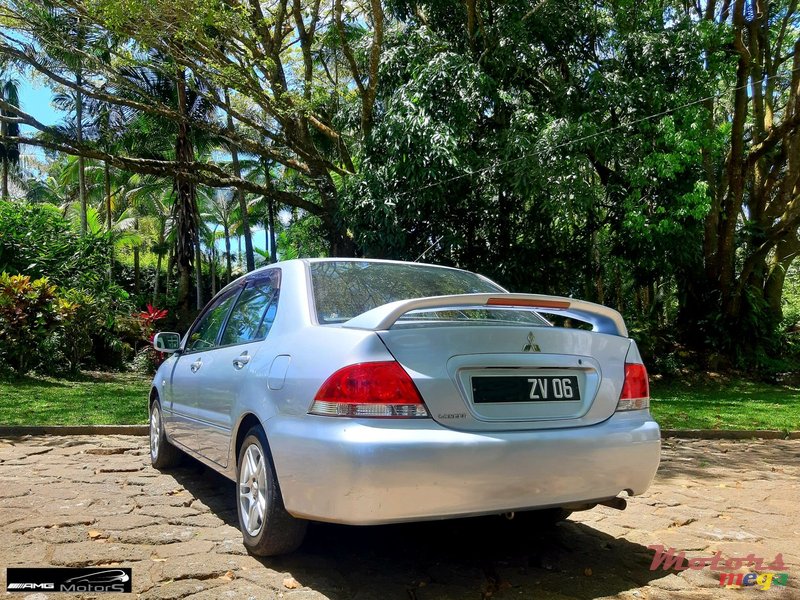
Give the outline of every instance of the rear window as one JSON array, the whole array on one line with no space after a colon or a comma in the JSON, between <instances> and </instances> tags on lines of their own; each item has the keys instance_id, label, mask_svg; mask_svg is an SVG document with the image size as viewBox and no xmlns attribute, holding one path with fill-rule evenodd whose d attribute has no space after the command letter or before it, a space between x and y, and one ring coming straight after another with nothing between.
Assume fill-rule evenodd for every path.
<instances>
[{"instance_id":1,"label":"rear window","mask_svg":"<svg viewBox=\"0 0 800 600\"><path fill-rule=\"evenodd\" d=\"M400 300L445 295L504 292L501 287L478 275L461 270L410 264L349 261L311 262L310 267L317 319L320 324L341 323L381 305ZM471 321L496 322L501 321L546 324L544 320L530 310L489 309L481 307L477 309L445 309L413 311L404 316L400 321L435 321L439 323Z\"/></svg>"}]
</instances>

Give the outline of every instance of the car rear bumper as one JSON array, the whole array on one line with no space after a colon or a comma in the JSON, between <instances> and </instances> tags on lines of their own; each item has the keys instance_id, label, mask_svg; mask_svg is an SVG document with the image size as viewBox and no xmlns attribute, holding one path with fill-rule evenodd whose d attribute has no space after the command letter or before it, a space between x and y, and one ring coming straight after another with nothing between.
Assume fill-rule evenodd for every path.
<instances>
[{"instance_id":1,"label":"car rear bumper","mask_svg":"<svg viewBox=\"0 0 800 600\"><path fill-rule=\"evenodd\" d=\"M603 423L585 427L521 432L464 432L444 428L432 420L385 421L306 416L269 419L266 429L286 509L294 516L315 520L366 525L487 514L588 502L610 498L625 490L634 495L643 493L650 486L660 461L660 431L647 410L616 413Z\"/></svg>"}]
</instances>

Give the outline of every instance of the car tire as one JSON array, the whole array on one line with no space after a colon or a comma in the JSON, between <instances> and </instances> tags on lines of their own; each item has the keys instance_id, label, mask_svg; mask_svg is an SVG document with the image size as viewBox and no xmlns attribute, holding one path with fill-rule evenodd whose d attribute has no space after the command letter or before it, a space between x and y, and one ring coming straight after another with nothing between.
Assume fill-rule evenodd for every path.
<instances>
[{"instance_id":1,"label":"car tire","mask_svg":"<svg viewBox=\"0 0 800 600\"><path fill-rule=\"evenodd\" d=\"M150 445L150 453L151 463L154 468L161 470L176 466L181 462L183 456L182 452L168 441L165 433L159 400L155 399L151 404L150 413L149 429Z\"/></svg>"},{"instance_id":2,"label":"car tire","mask_svg":"<svg viewBox=\"0 0 800 600\"><path fill-rule=\"evenodd\" d=\"M238 517L244 545L251 554L259 556L272 556L291 553L298 548L304 539L307 527L307 521L295 518L286 511L263 429L257 426L249 430L240 448L237 463L237 483L236 500Z\"/></svg>"}]
</instances>

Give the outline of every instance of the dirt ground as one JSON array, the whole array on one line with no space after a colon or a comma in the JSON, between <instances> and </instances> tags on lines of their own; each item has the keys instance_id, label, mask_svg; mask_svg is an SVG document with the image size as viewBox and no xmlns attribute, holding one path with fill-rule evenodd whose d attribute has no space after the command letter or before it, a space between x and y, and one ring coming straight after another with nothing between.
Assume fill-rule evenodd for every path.
<instances>
[{"instance_id":1,"label":"dirt ground","mask_svg":"<svg viewBox=\"0 0 800 600\"><path fill-rule=\"evenodd\" d=\"M743 598L800 599L800 440L729 441L665 440L662 466L648 494L630 499L624 512L602 507L578 514L551 530L533 529L499 517L364 528L315 524L300 551L291 556L259 560L245 553L236 524L234 484L192 461L167 475L150 468L145 438L120 436L88 437L66 436L0 440L0 583L5 591L6 566L132 566L133 586L137 598L190 599L253 598L385 600L524 598L551 600L606 598L633 600ZM787 572L789 585L758 585L737 589L720 587L718 574L710 569L650 570L654 555L653 544L685 552L686 557L711 557L719 551L724 559L752 556L770 563L781 553L782 569L761 568L758 572ZM46 598L45 594L19 594L8 597ZM100 594L98 598L129 598L133 595Z\"/></svg>"}]
</instances>

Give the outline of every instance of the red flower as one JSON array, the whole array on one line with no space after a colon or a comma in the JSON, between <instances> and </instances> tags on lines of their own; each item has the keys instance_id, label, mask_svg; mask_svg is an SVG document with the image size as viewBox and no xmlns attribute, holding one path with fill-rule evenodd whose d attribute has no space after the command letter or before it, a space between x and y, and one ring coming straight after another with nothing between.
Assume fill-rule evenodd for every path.
<instances>
[{"instance_id":1,"label":"red flower","mask_svg":"<svg viewBox=\"0 0 800 600\"><path fill-rule=\"evenodd\" d=\"M136 314L137 318L138 318L147 324L151 324L166 317L169 312L165 309L158 309L147 303L147 311Z\"/></svg>"}]
</instances>

